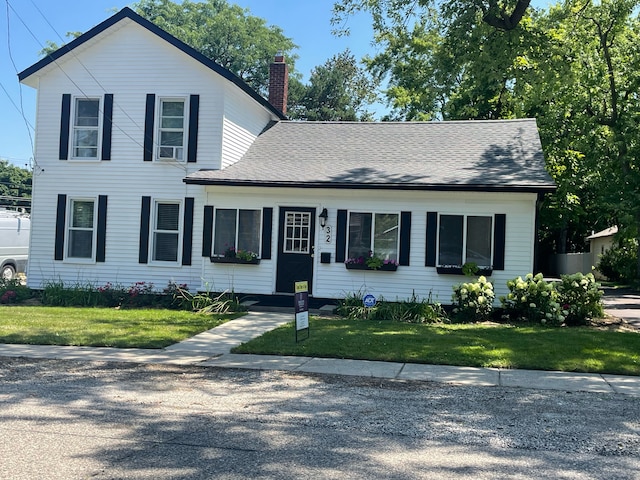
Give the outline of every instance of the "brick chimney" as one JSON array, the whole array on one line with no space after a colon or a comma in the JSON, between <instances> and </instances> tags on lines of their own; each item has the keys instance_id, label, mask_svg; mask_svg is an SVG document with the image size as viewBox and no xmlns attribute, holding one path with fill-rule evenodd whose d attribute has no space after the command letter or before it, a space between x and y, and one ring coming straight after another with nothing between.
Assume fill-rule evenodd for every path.
<instances>
[{"instance_id":1,"label":"brick chimney","mask_svg":"<svg viewBox=\"0 0 640 480\"><path fill-rule=\"evenodd\" d=\"M273 62L270 66L269 91L268 98L269 102L276 108L280 110L284 114L286 115L288 91L288 67L285 61L283 53L277 53Z\"/></svg>"}]
</instances>

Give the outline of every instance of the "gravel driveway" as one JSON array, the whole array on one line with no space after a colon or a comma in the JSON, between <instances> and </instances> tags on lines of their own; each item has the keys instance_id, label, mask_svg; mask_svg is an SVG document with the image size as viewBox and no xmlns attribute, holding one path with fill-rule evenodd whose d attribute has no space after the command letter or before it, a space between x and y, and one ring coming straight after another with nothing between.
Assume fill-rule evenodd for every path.
<instances>
[{"instance_id":1,"label":"gravel driveway","mask_svg":"<svg viewBox=\"0 0 640 480\"><path fill-rule=\"evenodd\" d=\"M0 358L0 479L94 479L327 478L500 478L623 479L640 478L640 401L636 397L614 394L595 394L492 387L466 387L420 382L405 382L279 372L214 369L186 367Z\"/></svg>"}]
</instances>

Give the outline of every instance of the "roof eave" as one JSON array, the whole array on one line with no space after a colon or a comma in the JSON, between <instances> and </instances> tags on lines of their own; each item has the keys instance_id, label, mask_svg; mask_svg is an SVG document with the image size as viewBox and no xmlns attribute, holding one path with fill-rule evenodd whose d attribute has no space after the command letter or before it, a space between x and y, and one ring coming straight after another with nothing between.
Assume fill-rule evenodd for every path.
<instances>
[{"instance_id":1,"label":"roof eave","mask_svg":"<svg viewBox=\"0 0 640 480\"><path fill-rule=\"evenodd\" d=\"M232 72L226 69L148 20L139 15L127 6L123 9L70 42L29 67L18 74L19 81L29 85L28 78L43 68L51 64L122 20L127 18L160 37L189 56L213 70L237 86L280 119L284 121L287 117Z\"/></svg>"},{"instance_id":2,"label":"roof eave","mask_svg":"<svg viewBox=\"0 0 640 480\"><path fill-rule=\"evenodd\" d=\"M245 187L288 188L327 189L387 190L432 191L498 192L511 193L552 193L558 188L554 185L490 185L468 184L444 184L370 183L330 182L301 182L269 181L210 179L185 177L182 182L192 185Z\"/></svg>"}]
</instances>

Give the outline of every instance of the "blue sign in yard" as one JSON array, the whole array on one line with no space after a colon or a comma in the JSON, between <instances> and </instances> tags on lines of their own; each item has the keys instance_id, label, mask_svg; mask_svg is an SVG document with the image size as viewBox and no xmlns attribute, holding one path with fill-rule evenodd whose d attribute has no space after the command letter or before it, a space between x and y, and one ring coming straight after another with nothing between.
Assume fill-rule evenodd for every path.
<instances>
[{"instance_id":1,"label":"blue sign in yard","mask_svg":"<svg viewBox=\"0 0 640 480\"><path fill-rule=\"evenodd\" d=\"M369 307L370 308L375 306L376 304L376 300L375 296L371 294L368 294L363 297L363 303L365 307Z\"/></svg>"}]
</instances>

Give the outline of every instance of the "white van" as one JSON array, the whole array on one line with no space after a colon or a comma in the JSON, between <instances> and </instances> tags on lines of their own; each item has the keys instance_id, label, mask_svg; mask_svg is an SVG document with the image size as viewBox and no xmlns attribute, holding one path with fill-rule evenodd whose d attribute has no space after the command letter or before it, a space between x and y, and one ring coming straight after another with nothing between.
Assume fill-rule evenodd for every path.
<instances>
[{"instance_id":1,"label":"white van","mask_svg":"<svg viewBox=\"0 0 640 480\"><path fill-rule=\"evenodd\" d=\"M0 278L7 280L13 279L17 273L25 273L28 258L30 227L30 219L28 215L21 212L3 209L0 209Z\"/></svg>"}]
</instances>

